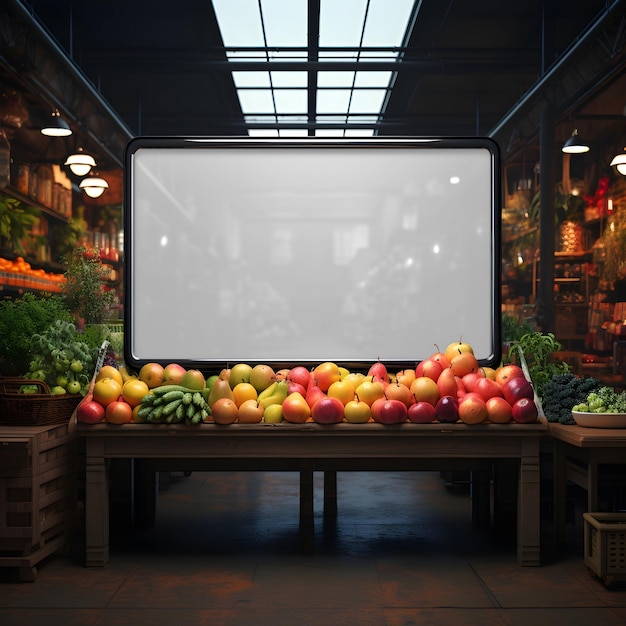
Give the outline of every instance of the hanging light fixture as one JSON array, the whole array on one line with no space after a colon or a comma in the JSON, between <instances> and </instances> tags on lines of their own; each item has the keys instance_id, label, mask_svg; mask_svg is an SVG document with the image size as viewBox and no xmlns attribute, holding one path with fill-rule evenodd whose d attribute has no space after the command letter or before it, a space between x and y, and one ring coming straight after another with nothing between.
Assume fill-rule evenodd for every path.
<instances>
[{"instance_id":1,"label":"hanging light fixture","mask_svg":"<svg viewBox=\"0 0 626 626\"><path fill-rule=\"evenodd\" d=\"M623 152L615 156L611 161L610 166L615 166L618 172L622 175L626 176L626 146Z\"/></svg>"},{"instance_id":2,"label":"hanging light fixture","mask_svg":"<svg viewBox=\"0 0 626 626\"><path fill-rule=\"evenodd\" d=\"M562 153L573 154L579 154L588 152L590 150L590 146L580 138L577 129L574 129L571 136L567 139L562 148Z\"/></svg>"},{"instance_id":3,"label":"hanging light fixture","mask_svg":"<svg viewBox=\"0 0 626 626\"><path fill-rule=\"evenodd\" d=\"M64 164L69 167L74 174L78 176L86 176L92 168L96 166L96 162L93 156L85 152L81 146L76 151L76 152L68 156Z\"/></svg>"},{"instance_id":4,"label":"hanging light fixture","mask_svg":"<svg viewBox=\"0 0 626 626\"><path fill-rule=\"evenodd\" d=\"M65 137L71 135L72 131L67 123L60 115L59 109L55 109L52 114L50 121L45 126L41 128L41 132L43 135L55 137Z\"/></svg>"},{"instance_id":5,"label":"hanging light fixture","mask_svg":"<svg viewBox=\"0 0 626 626\"><path fill-rule=\"evenodd\" d=\"M79 185L90 198L99 198L109 186L105 180L96 174L95 175L82 179Z\"/></svg>"}]
</instances>

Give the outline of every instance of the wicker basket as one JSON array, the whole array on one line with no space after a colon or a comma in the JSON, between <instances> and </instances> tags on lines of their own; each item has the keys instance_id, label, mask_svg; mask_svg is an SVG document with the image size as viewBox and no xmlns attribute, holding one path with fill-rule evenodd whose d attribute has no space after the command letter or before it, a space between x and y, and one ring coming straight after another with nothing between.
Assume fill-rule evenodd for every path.
<instances>
[{"instance_id":1,"label":"wicker basket","mask_svg":"<svg viewBox=\"0 0 626 626\"><path fill-rule=\"evenodd\" d=\"M81 394L52 395L46 382L21 378L0 378L0 425L20 426L29 425L44 425L59 424L68 421L82 398ZM20 393L19 389L24 385L37 385L39 393Z\"/></svg>"}]
</instances>

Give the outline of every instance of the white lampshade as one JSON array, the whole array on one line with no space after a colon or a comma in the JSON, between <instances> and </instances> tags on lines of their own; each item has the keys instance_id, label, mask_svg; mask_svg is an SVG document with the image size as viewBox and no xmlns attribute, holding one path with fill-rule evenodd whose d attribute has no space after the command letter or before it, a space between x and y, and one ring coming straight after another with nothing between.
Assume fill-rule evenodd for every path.
<instances>
[{"instance_id":1,"label":"white lampshade","mask_svg":"<svg viewBox=\"0 0 626 626\"><path fill-rule=\"evenodd\" d=\"M590 146L580 138L577 129L574 129L571 136L567 140L564 144L562 148L562 152L570 154L581 154L590 151Z\"/></svg>"},{"instance_id":2,"label":"white lampshade","mask_svg":"<svg viewBox=\"0 0 626 626\"><path fill-rule=\"evenodd\" d=\"M87 195L92 198L97 198L101 196L108 187L108 183L103 179L94 175L93 177L84 178L80 183L80 188L84 190Z\"/></svg>"},{"instance_id":3,"label":"white lampshade","mask_svg":"<svg viewBox=\"0 0 626 626\"><path fill-rule=\"evenodd\" d=\"M83 151L83 150L80 146L76 152L68 156L64 164L68 166L73 173L78 176L86 176L92 168L96 166L96 161L91 155Z\"/></svg>"},{"instance_id":4,"label":"white lampshade","mask_svg":"<svg viewBox=\"0 0 626 626\"><path fill-rule=\"evenodd\" d=\"M626 151L619 154L614 157L609 166L615 166L618 172L626 177Z\"/></svg>"}]
</instances>

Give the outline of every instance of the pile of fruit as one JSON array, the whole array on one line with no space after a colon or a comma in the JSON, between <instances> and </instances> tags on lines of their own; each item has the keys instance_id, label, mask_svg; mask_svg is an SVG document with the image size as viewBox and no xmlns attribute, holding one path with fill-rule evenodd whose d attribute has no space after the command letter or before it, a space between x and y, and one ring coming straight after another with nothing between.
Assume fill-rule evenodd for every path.
<instances>
[{"instance_id":1,"label":"pile of fruit","mask_svg":"<svg viewBox=\"0 0 626 626\"><path fill-rule=\"evenodd\" d=\"M302 423L313 421L321 424L378 422L382 424L415 423L534 423L539 418L533 387L517 364L509 364L494 368L481 367L470 344L459 341L449 344L444 351L437 351L413 368L391 373L381 361L372 364L367 373L350 371L333 362L324 362L310 369L301 365L275 371L270 365L238 363L206 379L200 370L184 368L175 362L165 366L147 362L136 375L106 364L96 375L92 388L77 409L77 420L86 423L109 422L119 424L134 422L198 425L203 423L228 424L282 423Z\"/></svg>"}]
</instances>

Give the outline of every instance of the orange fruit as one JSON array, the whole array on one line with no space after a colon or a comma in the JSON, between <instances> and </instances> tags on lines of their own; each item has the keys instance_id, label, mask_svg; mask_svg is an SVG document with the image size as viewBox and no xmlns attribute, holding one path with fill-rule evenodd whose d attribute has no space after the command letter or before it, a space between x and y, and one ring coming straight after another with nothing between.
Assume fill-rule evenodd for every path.
<instances>
[{"instance_id":1,"label":"orange fruit","mask_svg":"<svg viewBox=\"0 0 626 626\"><path fill-rule=\"evenodd\" d=\"M104 378L110 378L115 380L119 383L120 387L123 385L123 379L121 374L118 369L111 365L104 365L97 374L95 380L98 381Z\"/></svg>"},{"instance_id":2,"label":"orange fruit","mask_svg":"<svg viewBox=\"0 0 626 626\"><path fill-rule=\"evenodd\" d=\"M240 382L233 387L232 392L235 403L239 408L246 400L257 400L258 394L257 390L251 383L245 382Z\"/></svg>"},{"instance_id":3,"label":"orange fruit","mask_svg":"<svg viewBox=\"0 0 626 626\"><path fill-rule=\"evenodd\" d=\"M128 379L123 385L121 394L125 401L133 408L140 404L143 397L149 393L149 388L146 383L138 379Z\"/></svg>"},{"instance_id":4,"label":"orange fruit","mask_svg":"<svg viewBox=\"0 0 626 626\"><path fill-rule=\"evenodd\" d=\"M103 378L96 381L93 390L93 399L105 407L112 402L117 401L121 394L122 388L122 384L112 378Z\"/></svg>"}]
</instances>

